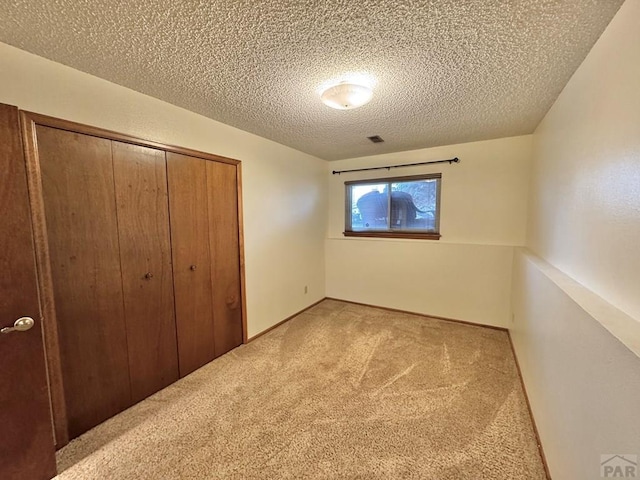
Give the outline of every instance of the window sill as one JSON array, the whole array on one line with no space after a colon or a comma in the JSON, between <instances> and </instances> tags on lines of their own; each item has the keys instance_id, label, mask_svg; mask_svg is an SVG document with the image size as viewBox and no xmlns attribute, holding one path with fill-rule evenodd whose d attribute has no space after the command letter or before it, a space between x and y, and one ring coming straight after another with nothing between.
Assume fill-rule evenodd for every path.
<instances>
[{"instance_id":1,"label":"window sill","mask_svg":"<svg viewBox=\"0 0 640 480\"><path fill-rule=\"evenodd\" d=\"M400 232L378 231L346 231L342 233L346 237L362 237L393 238L415 239L432 240L439 240L442 236L437 233L425 233L406 231Z\"/></svg>"}]
</instances>

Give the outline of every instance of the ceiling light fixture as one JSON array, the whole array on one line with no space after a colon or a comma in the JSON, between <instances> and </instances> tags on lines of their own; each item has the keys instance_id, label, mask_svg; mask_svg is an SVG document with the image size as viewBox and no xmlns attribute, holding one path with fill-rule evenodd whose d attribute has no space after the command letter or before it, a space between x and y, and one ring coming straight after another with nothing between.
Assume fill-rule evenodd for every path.
<instances>
[{"instance_id":1,"label":"ceiling light fixture","mask_svg":"<svg viewBox=\"0 0 640 480\"><path fill-rule=\"evenodd\" d=\"M370 101L374 93L371 88L363 85L346 82L342 82L328 88L322 92L321 97L324 104L335 109L345 110L357 108L364 105Z\"/></svg>"}]
</instances>

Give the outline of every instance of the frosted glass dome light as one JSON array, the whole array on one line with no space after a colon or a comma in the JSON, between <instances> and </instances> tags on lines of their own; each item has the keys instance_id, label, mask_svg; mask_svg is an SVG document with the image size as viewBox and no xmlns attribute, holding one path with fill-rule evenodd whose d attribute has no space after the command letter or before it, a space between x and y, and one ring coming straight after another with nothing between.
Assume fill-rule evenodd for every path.
<instances>
[{"instance_id":1,"label":"frosted glass dome light","mask_svg":"<svg viewBox=\"0 0 640 480\"><path fill-rule=\"evenodd\" d=\"M327 88L321 95L322 102L331 108L343 110L353 109L364 105L370 101L373 95L371 88L357 84L344 82Z\"/></svg>"}]
</instances>

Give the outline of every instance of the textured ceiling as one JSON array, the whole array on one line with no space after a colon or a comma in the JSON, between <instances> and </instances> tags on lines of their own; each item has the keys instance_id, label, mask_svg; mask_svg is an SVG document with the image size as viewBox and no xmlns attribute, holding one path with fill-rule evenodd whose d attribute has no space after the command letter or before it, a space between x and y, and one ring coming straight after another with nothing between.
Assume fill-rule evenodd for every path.
<instances>
[{"instance_id":1,"label":"textured ceiling","mask_svg":"<svg viewBox=\"0 0 640 480\"><path fill-rule=\"evenodd\" d=\"M372 0L248 0L226 1L202 0L148 0L126 1L102 0L1 0L0 40L12 45L328 160L531 133L618 9L623 0L400 0L394 1ZM361 74L375 84L373 101L363 107L347 111L332 110L321 103L318 90L330 80L342 80L346 74ZM366 136L381 135L386 143L372 144Z\"/></svg>"}]
</instances>

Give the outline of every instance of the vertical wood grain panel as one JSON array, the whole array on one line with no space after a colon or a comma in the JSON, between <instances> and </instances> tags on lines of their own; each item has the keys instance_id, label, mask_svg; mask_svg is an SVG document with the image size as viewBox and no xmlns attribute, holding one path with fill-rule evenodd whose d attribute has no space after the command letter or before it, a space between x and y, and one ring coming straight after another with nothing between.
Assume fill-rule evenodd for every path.
<instances>
[{"instance_id":1,"label":"vertical wood grain panel","mask_svg":"<svg viewBox=\"0 0 640 480\"><path fill-rule=\"evenodd\" d=\"M213 289L214 332L216 356L222 355L241 344L243 340L241 287L240 280L240 253L239 242L237 173L236 166L213 162L207 162L208 203L209 223L209 240L211 256L211 274Z\"/></svg>"},{"instance_id":2,"label":"vertical wood grain panel","mask_svg":"<svg viewBox=\"0 0 640 480\"><path fill-rule=\"evenodd\" d=\"M214 332L209 245L209 229L206 161L188 156L167 152L167 163L171 225L171 237L174 272L174 284L180 375L184 376L215 358Z\"/></svg>"},{"instance_id":3,"label":"vertical wood grain panel","mask_svg":"<svg viewBox=\"0 0 640 480\"><path fill-rule=\"evenodd\" d=\"M28 331L0 334L0 453L0 478L43 480L49 479L56 474L54 443L50 413L44 353L36 278L36 269L33 246L26 177L17 108L0 104L0 222L0 237L2 241L0 252L0 327L12 326L15 320L26 315L35 319L35 326Z\"/></svg>"},{"instance_id":4,"label":"vertical wood grain panel","mask_svg":"<svg viewBox=\"0 0 640 480\"><path fill-rule=\"evenodd\" d=\"M122 277L132 397L133 402L139 401L179 379L170 243L168 202L165 151L113 141L112 145Z\"/></svg>"},{"instance_id":5,"label":"vertical wood grain panel","mask_svg":"<svg viewBox=\"0 0 640 480\"><path fill-rule=\"evenodd\" d=\"M114 183L110 141L103 139L42 126L37 126L37 136L51 267L58 326L63 379L70 437L73 438L129 406L131 402L128 358L117 229Z\"/></svg>"},{"instance_id":6,"label":"vertical wood grain panel","mask_svg":"<svg viewBox=\"0 0 640 480\"><path fill-rule=\"evenodd\" d=\"M240 277L242 319L243 343L248 343L247 313L246 290L245 254L244 246L243 203L242 174L242 165L239 161L236 165L236 176L238 207L238 231L239 243Z\"/></svg>"},{"instance_id":7,"label":"vertical wood grain panel","mask_svg":"<svg viewBox=\"0 0 640 480\"><path fill-rule=\"evenodd\" d=\"M62 375L62 370L56 312L46 227L44 204L42 190L41 171L37 149L36 130L36 124L26 111L20 113L26 164L30 206L36 259L40 307L43 318L43 329L48 382L54 428L56 448L60 448L69 442L68 425Z\"/></svg>"}]
</instances>

